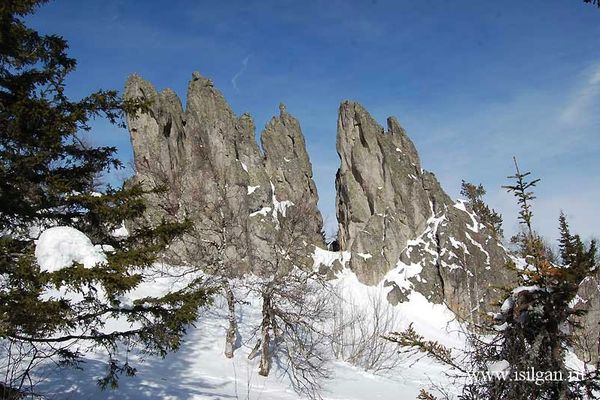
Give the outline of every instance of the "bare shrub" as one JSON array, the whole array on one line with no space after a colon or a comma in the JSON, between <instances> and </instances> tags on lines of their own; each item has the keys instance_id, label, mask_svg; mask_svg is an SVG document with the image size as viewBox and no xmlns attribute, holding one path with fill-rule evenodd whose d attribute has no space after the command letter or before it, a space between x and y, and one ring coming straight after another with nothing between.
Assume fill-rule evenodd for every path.
<instances>
[{"instance_id":1,"label":"bare shrub","mask_svg":"<svg viewBox=\"0 0 600 400\"><path fill-rule=\"evenodd\" d=\"M365 304L360 304L348 296L344 296L338 288L334 293L332 304L331 332L332 334L331 347L333 354L336 358L350 363L367 371L378 373L389 372L398 366L402 360L396 346L382 337L399 328L399 320L393 306L384 298L372 293Z\"/></svg>"}]
</instances>

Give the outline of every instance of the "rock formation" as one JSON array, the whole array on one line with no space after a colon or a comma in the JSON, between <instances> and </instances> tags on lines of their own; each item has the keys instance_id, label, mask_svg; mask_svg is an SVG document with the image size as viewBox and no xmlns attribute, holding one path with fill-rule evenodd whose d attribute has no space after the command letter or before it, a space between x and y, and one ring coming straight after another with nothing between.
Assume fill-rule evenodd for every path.
<instances>
[{"instance_id":1,"label":"rock formation","mask_svg":"<svg viewBox=\"0 0 600 400\"><path fill-rule=\"evenodd\" d=\"M154 186L165 185L169 191L153 199L150 215L159 218L167 214L191 219L201 240L188 239L177 247L175 252L189 258L201 252L202 241L213 236L216 241L224 228L229 232L226 251L230 260L234 260L240 273L254 268L259 255L265 257L278 214L291 204L306 206L312 234L310 240L316 244L321 243L322 218L317 207L318 195L312 176L312 168L298 121L281 104L279 115L270 120L261 135L262 152L256 142L254 122L248 114L237 117L211 81L195 72L188 88L186 110L171 89L157 92L151 84L137 76L130 77L126 85L125 98L141 97L150 101L150 112L128 117L133 145L136 169L136 180ZM337 147L341 162L336 181L340 248L352 253L350 266L364 283L377 284L384 279L390 288L389 299L394 303L402 301L411 289L417 290L436 302L445 302L464 319L479 315L496 295L492 286L501 286L509 281L502 267L508 260L506 253L465 204L453 202L442 189L433 174L423 170L415 147L395 118L388 118L386 131L357 103L345 102L339 107ZM407 270L413 268L407 284L398 281L398 276L407 277Z\"/></svg>"},{"instance_id":2,"label":"rock formation","mask_svg":"<svg viewBox=\"0 0 600 400\"><path fill-rule=\"evenodd\" d=\"M339 242L341 249L352 252L350 266L366 284L376 284L385 278L385 285L392 287L387 298L393 303L401 302L412 288L436 302L444 302L462 318L477 318L499 295L494 287L509 284L510 278L503 267L509 259L505 251L464 202L453 202L442 188L433 174L422 169L415 147L395 118L391 117L387 120L387 133L360 104L345 101L339 108L337 140L337 150L342 163L336 177L337 199L336 207L339 224Z\"/></svg>"},{"instance_id":3,"label":"rock formation","mask_svg":"<svg viewBox=\"0 0 600 400\"><path fill-rule=\"evenodd\" d=\"M580 359L587 361L596 362L599 357L600 345L599 341L600 335L600 271L593 276L586 278L581 284L577 295L571 304L576 310L583 310L587 313L578 319L581 324L578 333L574 347Z\"/></svg>"},{"instance_id":4,"label":"rock formation","mask_svg":"<svg viewBox=\"0 0 600 400\"><path fill-rule=\"evenodd\" d=\"M150 112L128 116L136 170L134 180L150 187L165 186L169 190L150 196L149 218L188 218L194 222L194 232L172 248L185 261L191 261L205 250L205 242L220 242L235 273L260 270L259 261L269 256L269 242L278 226L278 218L290 206L302 206L308 223L307 242L323 246L321 215L317 207L318 197L299 122L280 105L279 115L272 118L261 134L262 151L256 142L254 122L248 113L237 117L211 81L195 72L189 84L185 111L176 93L168 89L157 92L151 84L137 76L130 77L126 85L125 98L144 98L150 102ZM404 301L412 290L418 291L434 302L447 304L460 318L476 321L487 311L494 310L501 295L496 288L510 285L512 278L504 266L512 258L478 218L467 203L450 199L432 173L423 170L415 147L395 117L388 118L386 132L359 103L343 102L338 110L337 149L341 162L336 178L336 206L339 228L338 241L348 265L363 283L374 285L381 283L388 288L388 300L394 304ZM594 306L594 312L583 321L586 332L598 332L598 279L586 281L582 287L578 303ZM331 269L341 268L341 263L332 263ZM590 344L594 358L598 349Z\"/></svg>"},{"instance_id":5,"label":"rock formation","mask_svg":"<svg viewBox=\"0 0 600 400\"><path fill-rule=\"evenodd\" d=\"M189 259L202 252L202 241L223 242L228 259L236 263L239 273L256 268L257 254L267 254L270 233L277 223L278 213L284 213L287 206L303 202L311 228L308 240L316 244L322 244L322 218L317 206L318 196L312 177L312 170L298 121L280 105L280 115L271 120L262 134L263 155L256 142L254 122L247 113L237 118L222 95L209 80L195 72L189 84L185 112L176 94L168 89L158 93L151 84L137 76L131 76L126 83L125 99L140 98L149 100L150 112L127 116L133 146L136 174L134 179L150 187L165 186L169 191L151 197L150 217L160 218L166 215L178 218L186 217L193 221L195 231L181 243L177 243L175 253Z\"/></svg>"}]
</instances>

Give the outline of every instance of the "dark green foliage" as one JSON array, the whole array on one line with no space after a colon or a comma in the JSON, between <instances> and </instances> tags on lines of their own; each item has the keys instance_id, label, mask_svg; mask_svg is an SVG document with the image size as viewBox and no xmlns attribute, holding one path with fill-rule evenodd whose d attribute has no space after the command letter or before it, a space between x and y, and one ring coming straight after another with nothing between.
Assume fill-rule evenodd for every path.
<instances>
[{"instance_id":1,"label":"dark green foliage","mask_svg":"<svg viewBox=\"0 0 600 400\"><path fill-rule=\"evenodd\" d=\"M571 267L574 273L577 269L579 273L583 272L593 270L596 260L597 247L595 239L591 241L587 249L586 248L579 235L571 235L568 224L564 213L561 213L559 219L559 228L560 232L559 247L560 255L563 265Z\"/></svg>"},{"instance_id":2,"label":"dark green foliage","mask_svg":"<svg viewBox=\"0 0 600 400\"><path fill-rule=\"evenodd\" d=\"M493 235L496 239L501 239L503 235L502 224L502 216L494 210L489 208L483 201L483 197L486 193L485 188L480 184L477 186L463 180L461 187L461 194L467 198L474 212L480 217L481 221L486 227L492 231Z\"/></svg>"},{"instance_id":3,"label":"dark green foliage","mask_svg":"<svg viewBox=\"0 0 600 400\"><path fill-rule=\"evenodd\" d=\"M24 396L22 392L11 387L7 386L0 382L0 400L18 400L23 398Z\"/></svg>"},{"instance_id":4,"label":"dark green foliage","mask_svg":"<svg viewBox=\"0 0 600 400\"><path fill-rule=\"evenodd\" d=\"M600 0L584 0L585 3L590 3L594 5L595 5L600 8Z\"/></svg>"},{"instance_id":5,"label":"dark green foliage","mask_svg":"<svg viewBox=\"0 0 600 400\"><path fill-rule=\"evenodd\" d=\"M189 222L165 221L151 225L144 221L145 197L149 192L138 185L98 188L97 177L113 168L121 168L121 163L114 156L115 148L90 146L80 139L80 132L90 130L89 119L103 117L121 127L124 111L147 111L147 104L137 101L123 101L115 91L99 91L75 102L65 96L65 79L77 63L67 55L67 43L62 37L41 35L24 25L23 18L45 1L4 0L0 6L0 276L0 339L28 356L23 359L50 358L61 363L76 363L81 356L73 342L80 340L106 349L111 355L107 378L99 382L104 386L115 387L118 374L132 375L136 370L127 363L120 364L117 349L125 339L129 345L162 355L178 348L187 326L196 319L199 307L208 301L210 292L200 279L193 280L181 290L163 296L135 300L133 305L123 304L121 298L147 278L147 271L170 242L189 228ZM41 271L34 256L36 231L55 225L73 227L83 232L95 243L112 246L114 251L107 251L107 262L90 269L78 264L55 272ZM31 378L29 366L9 365L18 374L5 384L21 390ZM106 319L125 317L133 326L122 331L103 331ZM81 295L81 300L43 296L48 289L65 289ZM128 237L116 237L112 234L125 221L136 221Z\"/></svg>"},{"instance_id":6,"label":"dark green foliage","mask_svg":"<svg viewBox=\"0 0 600 400\"><path fill-rule=\"evenodd\" d=\"M109 388L114 389L118 388L118 382L119 376L124 374L131 377L135 375L137 371L127 362L122 365L120 365L118 361L111 359L109 361L109 365L107 375L99 379L98 380L98 385L103 389Z\"/></svg>"}]
</instances>

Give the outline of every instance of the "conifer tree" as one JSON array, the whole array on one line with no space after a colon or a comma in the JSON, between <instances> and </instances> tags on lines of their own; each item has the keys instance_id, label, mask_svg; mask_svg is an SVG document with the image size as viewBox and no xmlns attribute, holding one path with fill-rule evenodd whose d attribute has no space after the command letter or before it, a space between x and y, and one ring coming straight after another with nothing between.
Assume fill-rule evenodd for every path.
<instances>
[{"instance_id":1,"label":"conifer tree","mask_svg":"<svg viewBox=\"0 0 600 400\"><path fill-rule=\"evenodd\" d=\"M436 342L426 340L411 327L406 331L389 334L388 339L397 343L403 348L424 353L435 360L451 367L468 380L462 389L460 400L487 399L497 400L504 399L518 400L535 399L596 399L600 389L599 378L597 369L581 374L574 374L565 363L566 352L572 349L577 322L577 318L585 314L585 309L574 309L571 305L584 279L597 273L597 249L594 240L587 248L578 236L571 234L564 213L558 218L561 236L559 240L561 263L554 263L548 258L543 239L534 231L532 201L535 197L532 189L540 180L528 180L529 172L521 173L515 158L516 174L508 177L516 182L504 187L514 194L520 207L519 218L523 228L517 239L525 264L520 267L512 266L518 273L517 287L507 289L507 295L498 313L475 332L468 333L469 347L466 353L456 355L449 349ZM420 398L435 398L429 393L423 391ZM486 376L485 371L494 373Z\"/></svg>"},{"instance_id":2,"label":"conifer tree","mask_svg":"<svg viewBox=\"0 0 600 400\"><path fill-rule=\"evenodd\" d=\"M42 35L25 25L23 19L46 1L40 0L4 0L0 6L0 340L6 352L16 351L20 354L1 354L5 358L0 385L0 398L7 398L10 393L26 394L35 379L33 370L42 359L75 364L83 355L80 345L102 347L108 355L107 376L98 382L103 386L116 387L119 373L134 374L136 369L126 361L120 360L118 350L123 344L161 355L178 348L187 326L196 319L199 306L207 302L210 294L200 279L193 279L176 291L127 302L127 295L149 277L145 273L172 239L187 229L188 222L165 221L151 225L143 221L146 191L139 185L118 188L97 186L97 177L113 168L121 168L113 147L94 147L81 140L81 132L90 131L90 119L103 116L116 125L122 125L123 112L148 109L141 101L123 101L115 91L98 91L78 101L69 100L65 92L65 77L75 69L76 61L67 55L67 42L60 36ZM40 231L56 226L76 228L105 250L106 261L87 268L78 262L52 272L39 267L35 254L36 240ZM126 328L104 330L106 321L118 319L129 321ZM113 234L124 221L137 221L126 236ZM50 293L70 293L74 296L48 295Z\"/></svg>"},{"instance_id":3,"label":"conifer tree","mask_svg":"<svg viewBox=\"0 0 600 400\"><path fill-rule=\"evenodd\" d=\"M502 217L499 213L492 209L483 201L483 197L486 193L486 191L482 184L476 185L463 180L461 186L461 194L467 198L474 212L480 217L481 221L486 227L492 231L493 235L497 240L503 237L502 223Z\"/></svg>"}]
</instances>

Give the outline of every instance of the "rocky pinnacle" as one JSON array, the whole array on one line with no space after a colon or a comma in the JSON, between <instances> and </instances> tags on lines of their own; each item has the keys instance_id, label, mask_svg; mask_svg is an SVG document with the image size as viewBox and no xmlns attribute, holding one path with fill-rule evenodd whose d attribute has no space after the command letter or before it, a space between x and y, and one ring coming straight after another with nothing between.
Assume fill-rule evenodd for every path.
<instances>
[{"instance_id":1,"label":"rocky pinnacle","mask_svg":"<svg viewBox=\"0 0 600 400\"><path fill-rule=\"evenodd\" d=\"M168 89L158 93L150 83L134 75L127 80L124 96L129 99L138 97L150 101L150 112L127 116L134 153L136 172L134 179L150 186L163 185L169 188L168 193L150 199L149 217L160 218L167 212L176 218L187 217L194 222L196 238L206 235L217 235L226 229L231 239L227 241L229 259L236 263L240 272L253 269L255 254L266 251L275 222L274 205L286 202L306 205L303 209L312 227L312 236L306 240L322 246L322 217L317 207L318 195L312 176L312 170L299 122L280 105L280 114L268 123L261 136L263 154L256 143L254 122L248 113L237 117L222 95L211 81L195 71L188 86L186 109L182 110L181 103L175 93ZM202 239L187 238L184 243L179 243L177 253L184 258L191 257L202 252Z\"/></svg>"},{"instance_id":2,"label":"rocky pinnacle","mask_svg":"<svg viewBox=\"0 0 600 400\"><path fill-rule=\"evenodd\" d=\"M387 130L383 129L359 103L346 101L341 104L338 117L337 149L341 162L336 178L337 197L336 206L339 228L339 242L341 249L353 253L349 264L362 282L373 285L383 281L390 288L388 299L393 303L403 301L410 291L396 283L408 275L411 287L437 303L445 303L462 318L478 318L500 295L496 288L510 283L510 275L504 266L508 260L506 252L479 221L467 204L453 201L443 190L433 174L422 169L417 150L395 117L387 118ZM419 273L412 277L406 273L411 268Z\"/></svg>"},{"instance_id":3,"label":"rocky pinnacle","mask_svg":"<svg viewBox=\"0 0 600 400\"><path fill-rule=\"evenodd\" d=\"M283 206L302 206L309 227L306 242L322 246L322 217L317 206L318 196L300 122L280 103L279 113L268 122L260 136L261 146L257 145L254 121L249 114L236 115L212 82L195 71L189 84L185 111L176 93L168 89L158 92L150 83L135 74L126 81L125 98L141 98L149 101L149 112L126 116L133 147L136 172L133 180L149 187L165 186L168 192L149 196L147 217L151 220L168 217L192 219L195 231L173 247L173 252L187 262L205 253L205 242L217 239L224 230L228 233L224 253L234 273L256 272L258 255L269 254L269 244L277 227L277 210ZM369 285L383 284L389 301L394 304L404 301L415 290L433 302L446 304L459 318L476 322L488 311L495 310L502 295L498 288L511 286L514 277L505 266L513 258L479 220L467 202L454 201L445 193L434 174L423 169L415 146L396 118L388 117L386 130L357 102L345 101L340 105L337 123L337 151L340 158L340 167L336 176L336 210L338 222L338 242L342 251L349 252L348 266L362 282ZM582 285L580 296L598 309L597 279ZM597 332L598 311L583 320L586 331Z\"/></svg>"}]
</instances>

